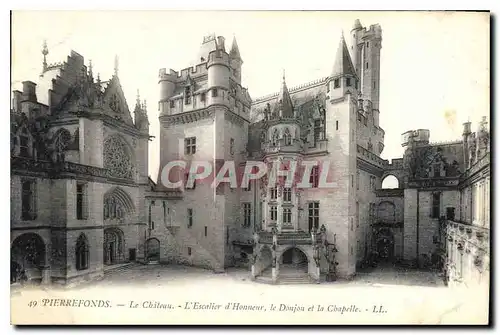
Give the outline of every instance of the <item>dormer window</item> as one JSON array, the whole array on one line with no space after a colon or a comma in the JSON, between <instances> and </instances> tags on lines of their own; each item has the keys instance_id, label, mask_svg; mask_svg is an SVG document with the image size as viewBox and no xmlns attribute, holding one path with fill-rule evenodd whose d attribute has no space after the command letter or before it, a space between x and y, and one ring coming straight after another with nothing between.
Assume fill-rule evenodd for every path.
<instances>
[{"instance_id":1,"label":"dormer window","mask_svg":"<svg viewBox=\"0 0 500 335\"><path fill-rule=\"evenodd\" d=\"M339 79L335 79L334 82L334 89L336 89L340 87L340 81Z\"/></svg>"},{"instance_id":2,"label":"dormer window","mask_svg":"<svg viewBox=\"0 0 500 335\"><path fill-rule=\"evenodd\" d=\"M186 105L191 103L191 90L189 86L185 88L185 103Z\"/></svg>"},{"instance_id":3,"label":"dormer window","mask_svg":"<svg viewBox=\"0 0 500 335\"><path fill-rule=\"evenodd\" d=\"M351 78L346 78L346 86L349 87L351 86Z\"/></svg>"}]
</instances>

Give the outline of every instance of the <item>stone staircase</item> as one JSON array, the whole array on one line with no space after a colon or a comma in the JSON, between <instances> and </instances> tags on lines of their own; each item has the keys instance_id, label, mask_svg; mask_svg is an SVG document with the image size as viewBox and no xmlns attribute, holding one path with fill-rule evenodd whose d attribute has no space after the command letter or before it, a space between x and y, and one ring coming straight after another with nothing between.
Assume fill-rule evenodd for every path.
<instances>
[{"instance_id":1,"label":"stone staircase","mask_svg":"<svg viewBox=\"0 0 500 335\"><path fill-rule=\"evenodd\" d=\"M314 283L310 277L308 273L299 268L293 266L281 265L281 267L278 278L278 284L285 285L311 284ZM256 281L263 283L272 284L272 269L267 267L260 275L256 277Z\"/></svg>"},{"instance_id":2,"label":"stone staircase","mask_svg":"<svg viewBox=\"0 0 500 335\"><path fill-rule=\"evenodd\" d=\"M105 276L122 272L126 271L129 269L140 266L142 264L131 262L129 263L125 263L107 266L105 266L104 270L104 274Z\"/></svg>"}]
</instances>

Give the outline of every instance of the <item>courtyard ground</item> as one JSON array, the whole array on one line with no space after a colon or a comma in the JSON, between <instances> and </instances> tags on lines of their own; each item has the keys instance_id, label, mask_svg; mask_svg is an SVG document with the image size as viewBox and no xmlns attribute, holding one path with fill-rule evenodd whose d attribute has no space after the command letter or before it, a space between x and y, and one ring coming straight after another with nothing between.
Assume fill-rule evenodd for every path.
<instances>
[{"instance_id":1,"label":"courtyard ground","mask_svg":"<svg viewBox=\"0 0 500 335\"><path fill-rule=\"evenodd\" d=\"M112 270L103 280L68 289L43 288L27 289L11 296L12 315L14 323L25 323L29 320L38 320L43 323L56 319L58 323L85 324L240 324L436 324L487 323L487 298L478 291L458 291L444 286L441 279L433 272L405 269L394 267L381 267L360 272L350 281L340 281L328 283L292 285L272 285L253 282L249 277L249 271L242 269L229 269L224 273L216 274L208 270L177 265L136 265L131 267ZM56 299L100 300L109 302L110 308L94 308L56 307ZM30 301L37 301L37 307L26 308ZM29 309L29 315L23 312Z\"/></svg>"}]
</instances>

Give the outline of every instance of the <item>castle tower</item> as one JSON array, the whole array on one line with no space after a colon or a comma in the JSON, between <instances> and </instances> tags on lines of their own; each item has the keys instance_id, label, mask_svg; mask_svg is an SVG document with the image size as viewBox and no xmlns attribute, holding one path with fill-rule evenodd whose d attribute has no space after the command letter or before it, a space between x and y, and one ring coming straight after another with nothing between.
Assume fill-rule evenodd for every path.
<instances>
[{"instance_id":1,"label":"castle tower","mask_svg":"<svg viewBox=\"0 0 500 335\"><path fill-rule=\"evenodd\" d=\"M280 165L279 169L284 170L289 169L292 164L297 164L301 156L300 138L297 138L297 134L300 134L300 127L294 115L294 107L286 83L284 73L280 92L276 98L276 102L267 123L267 138L271 139L265 151L264 161L273 167ZM298 221L299 213L298 215L299 199L296 188L289 182L287 183L284 178L276 178L276 183L273 181L268 185L263 209L265 226L264 224L264 229L269 231L273 228L277 228L277 232L288 231L295 231L299 228ZM282 161L284 152L287 157Z\"/></svg>"},{"instance_id":2,"label":"castle tower","mask_svg":"<svg viewBox=\"0 0 500 335\"><path fill-rule=\"evenodd\" d=\"M356 270L356 226L355 222L356 216L356 170L357 144L356 139L358 99L357 88L357 76L343 36L341 37L334 62L333 70L326 83L327 87L327 100L325 104L325 119L329 157L329 169L328 174L336 183L335 189L324 196L325 201L322 200L320 207L320 216L328 218L325 223L328 240L333 241L337 236L337 251L336 258L339 265L337 270L340 277L349 278L353 276Z\"/></svg>"},{"instance_id":3,"label":"castle tower","mask_svg":"<svg viewBox=\"0 0 500 335\"><path fill-rule=\"evenodd\" d=\"M378 114L379 108L380 86L380 54L382 38L382 30L379 24L371 25L368 30L362 26L358 19L356 20L351 31L351 37L352 43L351 50L353 57L356 72L360 80L359 87L363 95L364 100L370 100L374 111L375 125L378 126L379 118Z\"/></svg>"}]
</instances>

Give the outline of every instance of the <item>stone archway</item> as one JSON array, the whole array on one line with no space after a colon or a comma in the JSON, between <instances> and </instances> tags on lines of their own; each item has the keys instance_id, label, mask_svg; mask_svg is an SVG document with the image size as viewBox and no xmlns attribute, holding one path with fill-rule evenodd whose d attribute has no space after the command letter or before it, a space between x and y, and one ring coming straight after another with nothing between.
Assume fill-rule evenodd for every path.
<instances>
[{"instance_id":1,"label":"stone archway","mask_svg":"<svg viewBox=\"0 0 500 335\"><path fill-rule=\"evenodd\" d=\"M160 261L160 241L156 238L149 238L146 242L146 262L153 263L159 263Z\"/></svg>"},{"instance_id":2,"label":"stone archway","mask_svg":"<svg viewBox=\"0 0 500 335\"><path fill-rule=\"evenodd\" d=\"M394 235L391 228L384 227L377 230L375 236L375 244L374 246L377 253L378 261L382 263L389 263L394 261L395 250L395 244Z\"/></svg>"},{"instance_id":3,"label":"stone archway","mask_svg":"<svg viewBox=\"0 0 500 335\"><path fill-rule=\"evenodd\" d=\"M17 237L11 244L11 283L28 281L33 282L41 282L43 274L42 271L48 264L46 264L46 246L42 238L38 234L32 233L26 233Z\"/></svg>"},{"instance_id":4,"label":"stone archway","mask_svg":"<svg viewBox=\"0 0 500 335\"><path fill-rule=\"evenodd\" d=\"M103 261L105 265L109 265L121 263L125 262L124 245L125 243L123 231L121 229L114 227L110 228L105 228L104 233Z\"/></svg>"},{"instance_id":5,"label":"stone archway","mask_svg":"<svg viewBox=\"0 0 500 335\"><path fill-rule=\"evenodd\" d=\"M288 275L308 273L309 267L309 261L307 255L304 251L297 247L291 247L284 250L282 254L281 254L279 266L280 270L280 276L284 276Z\"/></svg>"}]
</instances>

